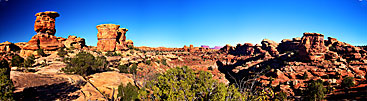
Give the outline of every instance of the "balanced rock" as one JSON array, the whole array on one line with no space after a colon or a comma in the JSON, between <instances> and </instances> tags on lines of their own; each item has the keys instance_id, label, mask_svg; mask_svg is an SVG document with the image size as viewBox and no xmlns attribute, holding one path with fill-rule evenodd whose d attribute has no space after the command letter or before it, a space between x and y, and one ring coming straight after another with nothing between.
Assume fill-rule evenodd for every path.
<instances>
[{"instance_id":1,"label":"balanced rock","mask_svg":"<svg viewBox=\"0 0 367 101\"><path fill-rule=\"evenodd\" d=\"M56 31L55 26L55 18L60 16L59 15L57 12L51 11L47 11L45 12L40 12L35 15L37 17L35 21L34 28L35 31L39 34L44 34L55 35Z\"/></svg>"},{"instance_id":2,"label":"balanced rock","mask_svg":"<svg viewBox=\"0 0 367 101\"><path fill-rule=\"evenodd\" d=\"M324 60L325 56L324 56L327 50L327 49L324 43L324 36L323 34L315 33L304 33L300 43L299 46L299 53L300 59L307 61L317 61Z\"/></svg>"}]
</instances>

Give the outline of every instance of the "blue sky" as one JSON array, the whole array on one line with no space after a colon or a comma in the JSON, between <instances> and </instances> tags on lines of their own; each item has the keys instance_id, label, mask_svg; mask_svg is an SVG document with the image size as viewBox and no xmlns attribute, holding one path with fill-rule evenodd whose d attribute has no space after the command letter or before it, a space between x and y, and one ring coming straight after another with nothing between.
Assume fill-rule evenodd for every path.
<instances>
[{"instance_id":1,"label":"blue sky","mask_svg":"<svg viewBox=\"0 0 367 101\"><path fill-rule=\"evenodd\" d=\"M192 44L195 46L205 45L214 46L223 46L226 44L236 45L238 43L260 43L262 39L267 38L279 42L283 39L301 37L303 32L318 32L323 34L327 37L335 37L339 40L354 45L367 45L367 0L243 0L239 1L229 0L118 0L45 0L0 0L0 42L8 41L13 42L28 42L35 33L34 29L35 13L43 11L56 11L60 13L60 17L56 18L56 36L67 38L68 35L75 35L86 39L87 45L96 46L97 42L97 32L96 25L108 23L117 24L129 29L127 33L127 39L133 40L135 46L144 46L157 47L161 46L170 47L181 47Z\"/></svg>"}]
</instances>

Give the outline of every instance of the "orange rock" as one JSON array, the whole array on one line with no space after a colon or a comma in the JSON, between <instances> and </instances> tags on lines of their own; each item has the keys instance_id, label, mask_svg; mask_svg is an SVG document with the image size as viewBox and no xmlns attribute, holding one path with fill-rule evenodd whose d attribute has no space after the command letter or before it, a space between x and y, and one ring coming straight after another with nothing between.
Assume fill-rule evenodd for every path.
<instances>
[{"instance_id":1,"label":"orange rock","mask_svg":"<svg viewBox=\"0 0 367 101\"><path fill-rule=\"evenodd\" d=\"M64 44L66 48L70 48L73 47L79 49L81 49L86 46L85 43L85 39L83 38L79 38L75 36L68 36L68 37L67 39L63 38L62 40L60 37L59 41L63 41L62 43Z\"/></svg>"},{"instance_id":2,"label":"orange rock","mask_svg":"<svg viewBox=\"0 0 367 101\"><path fill-rule=\"evenodd\" d=\"M59 15L57 12L53 11L47 11L45 12L40 12L35 15L37 17L35 21L34 30L39 34L44 34L55 35L56 31L55 26L55 18L60 16Z\"/></svg>"},{"instance_id":3,"label":"orange rock","mask_svg":"<svg viewBox=\"0 0 367 101\"><path fill-rule=\"evenodd\" d=\"M21 49L16 45L10 42L6 41L7 42L0 43L0 53L8 53L12 51L16 51Z\"/></svg>"},{"instance_id":4,"label":"orange rock","mask_svg":"<svg viewBox=\"0 0 367 101\"><path fill-rule=\"evenodd\" d=\"M327 50L327 49L324 43L324 35L317 33L304 33L303 37L302 38L301 42L299 46L299 53L300 59L307 61L317 61L324 60L324 55Z\"/></svg>"},{"instance_id":5,"label":"orange rock","mask_svg":"<svg viewBox=\"0 0 367 101\"><path fill-rule=\"evenodd\" d=\"M110 24L101 24L96 27L98 30L97 39L98 37L97 50L102 51L119 51L128 49L129 44L130 45L133 46L133 41L129 40L126 40L126 32L129 30L125 28L120 28L119 29L120 25Z\"/></svg>"}]
</instances>

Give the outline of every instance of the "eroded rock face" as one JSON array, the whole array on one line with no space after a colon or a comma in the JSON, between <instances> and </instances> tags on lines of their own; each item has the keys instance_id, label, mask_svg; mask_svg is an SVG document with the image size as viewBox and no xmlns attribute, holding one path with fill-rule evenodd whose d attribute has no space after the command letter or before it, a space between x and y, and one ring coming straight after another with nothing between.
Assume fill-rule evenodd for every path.
<instances>
[{"instance_id":1,"label":"eroded rock face","mask_svg":"<svg viewBox=\"0 0 367 101\"><path fill-rule=\"evenodd\" d=\"M6 41L7 42L0 43L0 53L8 53L12 51L16 51L21 50L19 49L21 48L16 45L10 42Z\"/></svg>"},{"instance_id":2,"label":"eroded rock face","mask_svg":"<svg viewBox=\"0 0 367 101\"><path fill-rule=\"evenodd\" d=\"M133 46L133 42L130 40L126 40L126 32L129 30L125 28L120 28L119 29L120 25L110 24L102 24L97 26L98 31L97 38L98 36L97 50L102 51L119 51L128 49L129 44L130 45Z\"/></svg>"},{"instance_id":3,"label":"eroded rock face","mask_svg":"<svg viewBox=\"0 0 367 101\"><path fill-rule=\"evenodd\" d=\"M23 47L23 49L28 50L32 50L43 49L49 51L57 50L58 48L63 47L65 46L60 42L59 43L59 38L56 37L56 36L44 34L38 34L34 36L33 36L31 40L26 44L27 45Z\"/></svg>"},{"instance_id":4,"label":"eroded rock face","mask_svg":"<svg viewBox=\"0 0 367 101\"><path fill-rule=\"evenodd\" d=\"M267 39L263 39L261 43L262 45L262 49L266 50L273 56L275 56L279 54L278 50L277 49L277 48L279 44L277 42Z\"/></svg>"},{"instance_id":5,"label":"eroded rock face","mask_svg":"<svg viewBox=\"0 0 367 101\"><path fill-rule=\"evenodd\" d=\"M85 39L84 38L80 38L75 36L68 36L68 37L64 42L63 40L63 44L64 44L66 48L70 48L73 47L79 49L81 49L86 46L85 43Z\"/></svg>"},{"instance_id":6,"label":"eroded rock face","mask_svg":"<svg viewBox=\"0 0 367 101\"><path fill-rule=\"evenodd\" d=\"M51 11L47 11L45 12L40 12L35 15L37 17L35 21L34 30L39 34L44 34L55 35L56 31L55 26L55 18L60 16L59 15L57 12Z\"/></svg>"},{"instance_id":7,"label":"eroded rock face","mask_svg":"<svg viewBox=\"0 0 367 101\"><path fill-rule=\"evenodd\" d=\"M324 36L323 34L315 33L304 33L300 43L299 46L299 53L300 59L307 61L317 61L324 60L325 56L324 56L327 50L327 49L324 43Z\"/></svg>"}]
</instances>

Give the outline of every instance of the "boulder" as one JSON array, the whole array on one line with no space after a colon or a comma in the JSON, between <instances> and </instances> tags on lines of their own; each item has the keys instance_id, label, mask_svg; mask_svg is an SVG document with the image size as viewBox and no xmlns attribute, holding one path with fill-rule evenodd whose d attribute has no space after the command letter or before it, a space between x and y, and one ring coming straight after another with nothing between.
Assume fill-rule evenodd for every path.
<instances>
[{"instance_id":1,"label":"boulder","mask_svg":"<svg viewBox=\"0 0 367 101\"><path fill-rule=\"evenodd\" d=\"M261 43L262 44L262 48L263 50L267 50L270 54L270 55L275 56L279 54L278 50L277 49L277 48L279 44L277 42L267 39L263 39Z\"/></svg>"},{"instance_id":2,"label":"boulder","mask_svg":"<svg viewBox=\"0 0 367 101\"><path fill-rule=\"evenodd\" d=\"M73 47L79 49L81 49L86 46L85 43L85 39L83 38L79 38L75 36L68 36L68 38L67 39L63 41L63 40L61 40L63 44L64 44L66 48L70 48Z\"/></svg>"}]
</instances>

